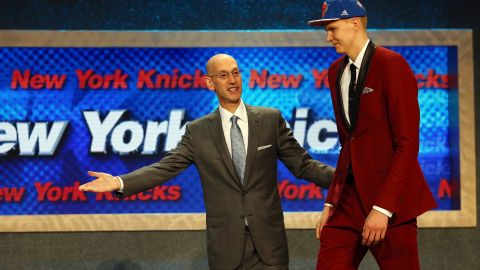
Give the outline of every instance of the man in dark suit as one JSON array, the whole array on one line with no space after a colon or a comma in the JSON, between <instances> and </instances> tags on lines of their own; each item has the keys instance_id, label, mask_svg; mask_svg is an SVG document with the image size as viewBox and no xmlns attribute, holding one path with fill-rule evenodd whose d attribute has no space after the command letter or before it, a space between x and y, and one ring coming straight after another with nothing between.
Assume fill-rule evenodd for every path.
<instances>
[{"instance_id":1,"label":"man in dark suit","mask_svg":"<svg viewBox=\"0 0 480 270\"><path fill-rule=\"evenodd\" d=\"M323 3L321 19L310 21L311 26L324 26L327 33L327 41L332 43L338 53L345 54L331 65L328 72L331 94L341 146L340 154L333 182L329 190L322 216L317 226L317 235L321 243L316 269L357 269L366 252L370 249L381 269L419 269L416 233L416 217L437 206L425 180L417 159L419 148L419 130L420 116L417 98L418 90L416 79L408 64L401 55L385 48L379 47L369 40L366 29L367 21L365 9L358 0L328 0Z\"/></svg>"},{"instance_id":2,"label":"man in dark suit","mask_svg":"<svg viewBox=\"0 0 480 270\"><path fill-rule=\"evenodd\" d=\"M288 269L288 251L283 216L277 182L277 159L281 160L297 178L303 178L327 188L333 176L333 168L312 159L294 138L278 110L246 105L241 101L242 87L241 73L234 58L224 54L219 54L212 57L207 64L206 86L217 94L220 105L215 112L193 121L187 125L185 133L176 148L167 153L163 159L158 162L127 174L115 177L105 173L88 172L97 179L80 186L81 190L97 192L120 191L124 197L140 192L161 184L177 175L191 164L196 166L202 182L206 211L208 260L211 269Z\"/></svg>"}]
</instances>

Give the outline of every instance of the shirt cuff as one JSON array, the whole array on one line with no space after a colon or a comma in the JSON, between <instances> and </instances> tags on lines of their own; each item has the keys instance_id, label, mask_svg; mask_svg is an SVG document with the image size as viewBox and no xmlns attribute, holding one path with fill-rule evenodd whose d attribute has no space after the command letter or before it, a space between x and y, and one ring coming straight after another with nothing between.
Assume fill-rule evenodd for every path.
<instances>
[{"instance_id":1,"label":"shirt cuff","mask_svg":"<svg viewBox=\"0 0 480 270\"><path fill-rule=\"evenodd\" d=\"M385 209L374 205L373 208L375 210L385 215L390 218L393 216L393 213Z\"/></svg>"},{"instance_id":2,"label":"shirt cuff","mask_svg":"<svg viewBox=\"0 0 480 270\"><path fill-rule=\"evenodd\" d=\"M326 204L325 202L324 207L333 207L333 204L327 203Z\"/></svg>"},{"instance_id":3,"label":"shirt cuff","mask_svg":"<svg viewBox=\"0 0 480 270\"><path fill-rule=\"evenodd\" d=\"M115 178L119 181L120 187L118 191L117 192L123 193L124 186L123 179L122 181L121 177L117 176Z\"/></svg>"}]
</instances>

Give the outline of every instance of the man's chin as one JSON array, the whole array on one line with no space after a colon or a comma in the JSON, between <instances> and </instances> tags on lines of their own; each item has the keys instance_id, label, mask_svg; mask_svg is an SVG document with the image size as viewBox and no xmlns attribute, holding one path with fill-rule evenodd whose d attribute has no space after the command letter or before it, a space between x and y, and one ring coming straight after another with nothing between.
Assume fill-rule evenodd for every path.
<instances>
[{"instance_id":1,"label":"man's chin","mask_svg":"<svg viewBox=\"0 0 480 270\"><path fill-rule=\"evenodd\" d=\"M227 95L229 96L217 97L221 100L226 103L231 104L236 104L240 103L241 95Z\"/></svg>"},{"instance_id":2,"label":"man's chin","mask_svg":"<svg viewBox=\"0 0 480 270\"><path fill-rule=\"evenodd\" d=\"M238 98L230 99L229 102L232 103L240 103L240 97Z\"/></svg>"},{"instance_id":3,"label":"man's chin","mask_svg":"<svg viewBox=\"0 0 480 270\"><path fill-rule=\"evenodd\" d=\"M240 103L240 99L241 97L239 96L237 97L230 97L228 100L228 102L232 104L236 104Z\"/></svg>"},{"instance_id":4,"label":"man's chin","mask_svg":"<svg viewBox=\"0 0 480 270\"><path fill-rule=\"evenodd\" d=\"M342 54L346 52L342 49L344 48L339 47L335 47L335 49L338 54Z\"/></svg>"},{"instance_id":5,"label":"man's chin","mask_svg":"<svg viewBox=\"0 0 480 270\"><path fill-rule=\"evenodd\" d=\"M234 93L229 93L228 97L229 101L234 102L239 101L241 97L241 92L232 92Z\"/></svg>"}]
</instances>

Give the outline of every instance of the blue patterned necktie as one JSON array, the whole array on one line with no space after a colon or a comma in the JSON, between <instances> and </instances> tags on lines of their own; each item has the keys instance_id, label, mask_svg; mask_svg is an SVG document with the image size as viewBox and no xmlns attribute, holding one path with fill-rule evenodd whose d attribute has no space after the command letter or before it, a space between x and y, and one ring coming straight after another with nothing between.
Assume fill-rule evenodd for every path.
<instances>
[{"instance_id":1,"label":"blue patterned necktie","mask_svg":"<svg viewBox=\"0 0 480 270\"><path fill-rule=\"evenodd\" d=\"M244 142L243 138L242 133L238 125L237 120L239 119L238 116L233 115L230 120L231 120L232 124L230 133L231 141L232 160L233 160L235 167L237 173L240 179L243 186L245 168L246 160L246 154Z\"/></svg>"}]
</instances>

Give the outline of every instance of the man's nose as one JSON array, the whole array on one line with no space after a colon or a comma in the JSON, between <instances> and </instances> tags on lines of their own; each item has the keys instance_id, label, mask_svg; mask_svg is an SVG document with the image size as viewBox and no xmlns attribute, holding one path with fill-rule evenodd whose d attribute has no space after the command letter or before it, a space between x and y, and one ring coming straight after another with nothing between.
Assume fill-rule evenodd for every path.
<instances>
[{"instance_id":1,"label":"man's nose","mask_svg":"<svg viewBox=\"0 0 480 270\"><path fill-rule=\"evenodd\" d=\"M236 78L232 75L234 74L229 74L228 78L228 82L232 84L236 83Z\"/></svg>"},{"instance_id":2,"label":"man's nose","mask_svg":"<svg viewBox=\"0 0 480 270\"><path fill-rule=\"evenodd\" d=\"M327 32L326 36L326 40L327 42L331 42L332 41L332 37L331 32L327 31L326 34Z\"/></svg>"}]
</instances>

